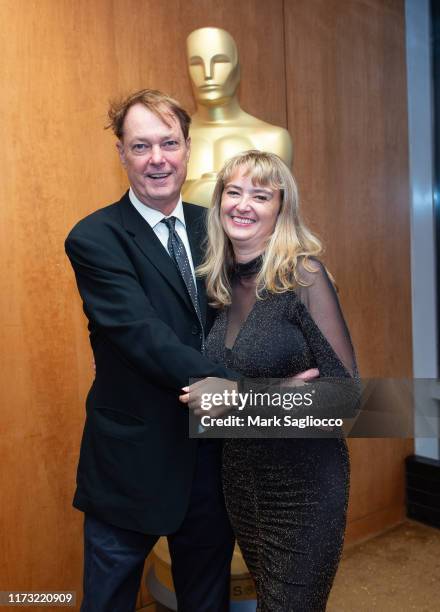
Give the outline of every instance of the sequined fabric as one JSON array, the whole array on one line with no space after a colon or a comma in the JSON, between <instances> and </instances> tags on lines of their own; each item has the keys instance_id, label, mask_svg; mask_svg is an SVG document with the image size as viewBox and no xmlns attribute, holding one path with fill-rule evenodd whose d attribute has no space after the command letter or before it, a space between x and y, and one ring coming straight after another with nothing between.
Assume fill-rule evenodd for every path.
<instances>
[{"instance_id":1,"label":"sequined fabric","mask_svg":"<svg viewBox=\"0 0 440 612\"><path fill-rule=\"evenodd\" d=\"M259 612L316 612L324 610L341 555L345 527L349 485L349 457L344 439L232 439L225 441L223 455L223 483L227 509L242 553L256 584ZM327 376L348 376L356 370L350 341L333 288L328 285L324 269L320 265L319 274L324 278L322 295L315 295L316 286L282 294L266 296L263 300L250 299L250 292L256 293L249 279L235 279L233 287L234 317L227 308L219 313L207 341L207 354L211 359L224 364L248 377L285 377L315 366ZM327 309L321 300L316 310L314 299L329 300ZM322 312L325 318L313 317L311 312ZM338 312L342 320L330 321Z\"/></svg>"}]
</instances>

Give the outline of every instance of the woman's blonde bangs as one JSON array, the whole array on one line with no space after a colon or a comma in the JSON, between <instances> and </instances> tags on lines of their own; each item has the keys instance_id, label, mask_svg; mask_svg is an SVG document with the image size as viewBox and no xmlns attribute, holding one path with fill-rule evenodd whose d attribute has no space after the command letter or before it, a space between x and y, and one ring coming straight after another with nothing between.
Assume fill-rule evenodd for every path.
<instances>
[{"instance_id":1,"label":"woman's blonde bangs","mask_svg":"<svg viewBox=\"0 0 440 612\"><path fill-rule=\"evenodd\" d=\"M245 169L244 176L250 176L253 185L260 185L278 190L284 189L285 185L278 165L274 165L271 160L267 157L268 154L253 150L248 151L236 156L227 162L221 173L222 182L224 187L230 182L236 171Z\"/></svg>"}]
</instances>

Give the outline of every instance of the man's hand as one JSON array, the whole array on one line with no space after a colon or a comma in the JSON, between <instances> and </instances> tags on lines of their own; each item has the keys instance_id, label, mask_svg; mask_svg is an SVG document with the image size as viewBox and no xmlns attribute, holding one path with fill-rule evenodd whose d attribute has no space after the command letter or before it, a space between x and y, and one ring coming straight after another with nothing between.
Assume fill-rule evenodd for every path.
<instances>
[{"instance_id":1,"label":"man's hand","mask_svg":"<svg viewBox=\"0 0 440 612\"><path fill-rule=\"evenodd\" d=\"M238 394L238 386L237 382L215 377L208 377L182 389L184 393L178 397L182 403L187 404L189 409L193 411L194 415L199 416L206 414L215 417L220 416L225 413L234 408L234 394ZM314 379L319 377L319 369L313 368L284 379L281 386L292 387L301 386Z\"/></svg>"},{"instance_id":2,"label":"man's hand","mask_svg":"<svg viewBox=\"0 0 440 612\"><path fill-rule=\"evenodd\" d=\"M208 377L189 386L182 389L185 393L180 396L179 400L183 403L187 404L189 409L197 416L208 415L214 417L219 416L234 408L234 397L238 392L238 386L237 382L215 377Z\"/></svg>"},{"instance_id":3,"label":"man's hand","mask_svg":"<svg viewBox=\"0 0 440 612\"><path fill-rule=\"evenodd\" d=\"M318 368L312 368L305 371L299 373L293 376L283 379L282 386L293 387L301 386L308 382L318 378L320 374Z\"/></svg>"}]
</instances>

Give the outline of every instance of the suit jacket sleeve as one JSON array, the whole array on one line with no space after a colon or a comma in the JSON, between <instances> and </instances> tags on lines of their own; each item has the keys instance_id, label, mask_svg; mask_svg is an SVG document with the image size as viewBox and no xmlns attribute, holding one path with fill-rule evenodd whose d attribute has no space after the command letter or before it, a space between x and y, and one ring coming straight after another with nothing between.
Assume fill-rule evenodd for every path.
<instances>
[{"instance_id":1,"label":"suit jacket sleeve","mask_svg":"<svg viewBox=\"0 0 440 612\"><path fill-rule=\"evenodd\" d=\"M221 366L212 363L193 347L183 344L171 327L161 319L156 309L152 306L144 289L140 284L130 260L121 249L112 250L109 244L98 240L90 233L86 234L74 229L66 240L66 251L75 272L78 288L84 304L84 311L89 320L90 328L105 336L106 341L143 376L151 382L176 390L188 385L189 379L213 376L232 379L239 378L234 373Z\"/></svg>"}]
</instances>

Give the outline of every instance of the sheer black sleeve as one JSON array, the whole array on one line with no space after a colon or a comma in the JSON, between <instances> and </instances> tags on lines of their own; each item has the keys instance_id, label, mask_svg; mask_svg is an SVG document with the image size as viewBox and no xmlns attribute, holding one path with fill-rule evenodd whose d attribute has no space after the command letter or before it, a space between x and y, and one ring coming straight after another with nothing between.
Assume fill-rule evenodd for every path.
<instances>
[{"instance_id":1,"label":"sheer black sleeve","mask_svg":"<svg viewBox=\"0 0 440 612\"><path fill-rule=\"evenodd\" d=\"M299 275L308 286L300 286L296 292L301 304L297 305L297 320L314 354L321 377L335 377L346 376L357 377L357 369L354 352L349 333L339 303L335 289L322 263L314 259L310 261L310 267L317 271L311 272L305 268L304 264L300 264Z\"/></svg>"}]
</instances>

